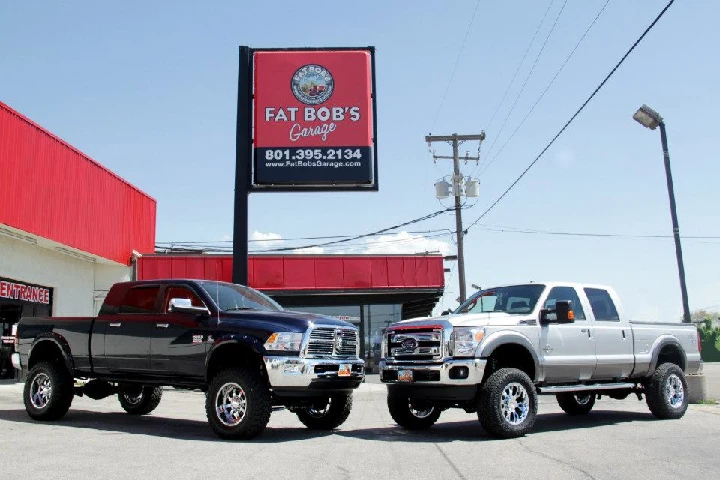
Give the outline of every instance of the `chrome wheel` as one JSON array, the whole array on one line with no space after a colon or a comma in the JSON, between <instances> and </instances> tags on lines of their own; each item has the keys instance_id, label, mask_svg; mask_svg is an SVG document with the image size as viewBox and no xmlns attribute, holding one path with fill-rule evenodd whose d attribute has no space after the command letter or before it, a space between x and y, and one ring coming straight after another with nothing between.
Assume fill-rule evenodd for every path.
<instances>
[{"instance_id":1,"label":"chrome wheel","mask_svg":"<svg viewBox=\"0 0 720 480\"><path fill-rule=\"evenodd\" d=\"M30 390L30 401L33 406L38 409L44 409L48 404L52 396L52 385L49 376L44 373L40 373L33 379Z\"/></svg>"},{"instance_id":2,"label":"chrome wheel","mask_svg":"<svg viewBox=\"0 0 720 480\"><path fill-rule=\"evenodd\" d=\"M577 394L575 395L575 399L578 404L582 406L586 405L591 401L593 394L589 393L587 394Z\"/></svg>"},{"instance_id":3,"label":"chrome wheel","mask_svg":"<svg viewBox=\"0 0 720 480\"><path fill-rule=\"evenodd\" d=\"M325 416L329 411L332 399L328 399L324 405L320 404L313 404L313 406L307 409L307 413L311 416L315 418L320 418Z\"/></svg>"},{"instance_id":4,"label":"chrome wheel","mask_svg":"<svg viewBox=\"0 0 720 480\"><path fill-rule=\"evenodd\" d=\"M247 410L247 397L243 388L238 383L226 383L219 389L215 400L216 414L221 423L227 426L234 427L243 421Z\"/></svg>"},{"instance_id":5,"label":"chrome wheel","mask_svg":"<svg viewBox=\"0 0 720 480\"><path fill-rule=\"evenodd\" d=\"M500 404L501 410L504 417L505 421L511 425L520 425L525 421L528 415L530 404L529 396L525 388L519 383L512 382L508 384L504 387L501 395Z\"/></svg>"},{"instance_id":6,"label":"chrome wheel","mask_svg":"<svg viewBox=\"0 0 720 480\"><path fill-rule=\"evenodd\" d=\"M667 377L665 388L665 395L669 405L673 408L679 408L683 405L684 399L684 388L681 380L676 374L672 374Z\"/></svg>"},{"instance_id":7,"label":"chrome wheel","mask_svg":"<svg viewBox=\"0 0 720 480\"><path fill-rule=\"evenodd\" d=\"M429 417L434 411L436 407L430 406L423 408L418 408L411 403L410 401L409 406L410 413L415 417L419 419L423 419Z\"/></svg>"},{"instance_id":8,"label":"chrome wheel","mask_svg":"<svg viewBox=\"0 0 720 480\"><path fill-rule=\"evenodd\" d=\"M143 391L140 387L137 392L123 392L123 396L125 400L128 404L136 405L142 402L143 396Z\"/></svg>"}]
</instances>

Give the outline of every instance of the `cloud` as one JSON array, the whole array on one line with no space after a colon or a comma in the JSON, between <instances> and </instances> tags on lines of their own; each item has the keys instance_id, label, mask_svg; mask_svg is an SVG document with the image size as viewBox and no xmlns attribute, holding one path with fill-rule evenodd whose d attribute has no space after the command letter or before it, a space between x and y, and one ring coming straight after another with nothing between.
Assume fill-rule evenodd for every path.
<instances>
[{"instance_id":1,"label":"cloud","mask_svg":"<svg viewBox=\"0 0 720 480\"><path fill-rule=\"evenodd\" d=\"M563 149L558 152L555 156L553 160L554 165L559 168L568 168L575 163L576 156L572 150L567 149Z\"/></svg>"},{"instance_id":2,"label":"cloud","mask_svg":"<svg viewBox=\"0 0 720 480\"><path fill-rule=\"evenodd\" d=\"M232 241L233 239L232 235L225 234L227 235L221 235L220 241Z\"/></svg>"},{"instance_id":3,"label":"cloud","mask_svg":"<svg viewBox=\"0 0 720 480\"><path fill-rule=\"evenodd\" d=\"M276 233L269 232L265 233L255 231L254 230L250 236L250 240L253 241L254 245L261 249L266 249L276 247L284 243L281 235Z\"/></svg>"},{"instance_id":4,"label":"cloud","mask_svg":"<svg viewBox=\"0 0 720 480\"><path fill-rule=\"evenodd\" d=\"M293 250L289 253L298 254L314 254L316 255L323 254L324 250L322 247L309 247L305 248L301 248Z\"/></svg>"},{"instance_id":5,"label":"cloud","mask_svg":"<svg viewBox=\"0 0 720 480\"><path fill-rule=\"evenodd\" d=\"M453 249L451 244L445 241L431 238L427 238L421 235L414 235L403 231L393 235L384 235L367 240L367 245L363 253L370 254L409 254L429 252L438 252L444 255L449 254Z\"/></svg>"}]
</instances>

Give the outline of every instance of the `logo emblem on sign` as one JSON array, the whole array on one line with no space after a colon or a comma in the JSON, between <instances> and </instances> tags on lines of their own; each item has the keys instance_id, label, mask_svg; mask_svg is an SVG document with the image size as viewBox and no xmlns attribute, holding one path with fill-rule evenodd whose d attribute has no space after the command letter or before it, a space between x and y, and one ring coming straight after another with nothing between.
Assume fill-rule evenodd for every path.
<instances>
[{"instance_id":1,"label":"logo emblem on sign","mask_svg":"<svg viewBox=\"0 0 720 480\"><path fill-rule=\"evenodd\" d=\"M315 105L322 104L330 98L334 89L334 80L330 72L323 66L312 64L301 66L294 74L291 81L291 88L294 95L300 102L309 105Z\"/></svg>"},{"instance_id":2,"label":"logo emblem on sign","mask_svg":"<svg viewBox=\"0 0 720 480\"><path fill-rule=\"evenodd\" d=\"M401 344L403 350L408 351L413 351L417 348L418 344L418 342L413 338L408 338L404 340L403 340Z\"/></svg>"}]
</instances>

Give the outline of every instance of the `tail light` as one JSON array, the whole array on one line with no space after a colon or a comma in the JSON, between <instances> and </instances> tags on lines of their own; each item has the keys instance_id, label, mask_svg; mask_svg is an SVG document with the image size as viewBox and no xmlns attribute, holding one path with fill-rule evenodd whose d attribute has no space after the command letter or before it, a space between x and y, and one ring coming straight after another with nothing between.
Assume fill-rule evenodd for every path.
<instances>
[{"instance_id":1,"label":"tail light","mask_svg":"<svg viewBox=\"0 0 720 480\"><path fill-rule=\"evenodd\" d=\"M700 333L698 330L697 334L698 346L698 350L701 355L702 352L702 338Z\"/></svg>"}]
</instances>

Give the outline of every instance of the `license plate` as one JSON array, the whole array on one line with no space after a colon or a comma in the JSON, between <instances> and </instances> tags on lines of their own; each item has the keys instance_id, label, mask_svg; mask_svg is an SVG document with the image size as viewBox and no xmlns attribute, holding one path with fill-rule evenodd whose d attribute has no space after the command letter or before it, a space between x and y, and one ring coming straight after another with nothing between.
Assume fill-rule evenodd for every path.
<instances>
[{"instance_id":1,"label":"license plate","mask_svg":"<svg viewBox=\"0 0 720 480\"><path fill-rule=\"evenodd\" d=\"M341 377L347 377L351 376L351 372L352 366L351 364L341 364L340 366L339 364L338 376Z\"/></svg>"},{"instance_id":2,"label":"license plate","mask_svg":"<svg viewBox=\"0 0 720 480\"><path fill-rule=\"evenodd\" d=\"M411 370L398 370L398 374L397 378L399 382L413 382L413 371Z\"/></svg>"}]
</instances>

